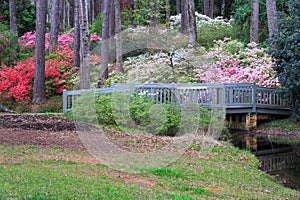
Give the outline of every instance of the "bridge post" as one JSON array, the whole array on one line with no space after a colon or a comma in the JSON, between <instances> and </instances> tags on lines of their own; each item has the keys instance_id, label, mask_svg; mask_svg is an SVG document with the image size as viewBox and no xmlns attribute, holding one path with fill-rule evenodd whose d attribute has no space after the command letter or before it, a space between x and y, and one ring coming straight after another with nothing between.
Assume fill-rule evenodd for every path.
<instances>
[{"instance_id":1,"label":"bridge post","mask_svg":"<svg viewBox=\"0 0 300 200\"><path fill-rule=\"evenodd\" d=\"M256 84L257 83L253 82L252 91L252 106L253 104L252 108L252 112L255 113L256 113L256 100L257 102L256 95Z\"/></svg>"}]
</instances>

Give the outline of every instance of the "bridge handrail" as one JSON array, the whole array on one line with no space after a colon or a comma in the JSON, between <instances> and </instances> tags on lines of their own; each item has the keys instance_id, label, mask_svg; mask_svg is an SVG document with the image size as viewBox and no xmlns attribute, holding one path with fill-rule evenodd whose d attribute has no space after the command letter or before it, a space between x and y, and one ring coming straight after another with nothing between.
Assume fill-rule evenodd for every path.
<instances>
[{"instance_id":1,"label":"bridge handrail","mask_svg":"<svg viewBox=\"0 0 300 200\"><path fill-rule=\"evenodd\" d=\"M96 94L105 94L125 88L130 89L134 88L134 92L137 94L144 92L157 103L164 103L176 101L180 103L189 102L197 103L207 108L213 101L215 105L225 103L226 107L237 108L248 107L252 107L252 112L256 112L256 108L283 109L289 109L288 101L284 101L282 95L278 93L276 89L272 88L260 87L253 83L227 83L223 84L217 83L190 83L186 84L178 83L163 84L157 83L149 83L143 84L137 83L133 83L129 85L125 84L114 84L109 88L101 88L86 90L63 91L63 112L65 113L71 110L76 97L81 95L82 92L93 92Z\"/></svg>"}]
</instances>

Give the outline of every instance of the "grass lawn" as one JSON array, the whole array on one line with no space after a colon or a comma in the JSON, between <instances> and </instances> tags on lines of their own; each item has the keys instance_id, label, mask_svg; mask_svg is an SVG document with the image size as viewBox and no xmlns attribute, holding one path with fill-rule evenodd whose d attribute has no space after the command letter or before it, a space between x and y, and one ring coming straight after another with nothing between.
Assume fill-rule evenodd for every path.
<instances>
[{"instance_id":1,"label":"grass lawn","mask_svg":"<svg viewBox=\"0 0 300 200\"><path fill-rule=\"evenodd\" d=\"M259 162L253 155L245 151L230 147L218 147L210 149L206 155L202 157L184 155L176 162L165 168L151 168L139 169L141 173L128 173L116 171L104 165L94 162L93 157L84 152L75 152L67 151L56 147L50 148L34 146L2 146L0 148L0 199L179 199L185 200L194 199L300 199L300 192L283 187L275 183L272 177L264 173L257 169ZM200 152L202 148L197 148Z\"/></svg>"}]
</instances>

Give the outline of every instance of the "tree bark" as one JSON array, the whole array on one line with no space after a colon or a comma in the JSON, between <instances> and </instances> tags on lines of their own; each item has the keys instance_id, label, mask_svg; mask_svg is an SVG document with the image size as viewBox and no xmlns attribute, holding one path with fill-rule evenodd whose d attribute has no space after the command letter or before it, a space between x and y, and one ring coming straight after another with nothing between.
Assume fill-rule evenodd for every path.
<instances>
[{"instance_id":1,"label":"tree bark","mask_svg":"<svg viewBox=\"0 0 300 200\"><path fill-rule=\"evenodd\" d=\"M278 34L278 26L276 14L276 0L266 0L266 4L267 12L268 23L269 37L270 39ZM297 23L296 21L295 23Z\"/></svg>"},{"instance_id":2,"label":"tree bark","mask_svg":"<svg viewBox=\"0 0 300 200\"><path fill-rule=\"evenodd\" d=\"M232 5L234 0L225 0L224 14L224 18L229 19L231 18L232 10Z\"/></svg>"},{"instance_id":3,"label":"tree bark","mask_svg":"<svg viewBox=\"0 0 300 200\"><path fill-rule=\"evenodd\" d=\"M46 17L46 9L47 1L45 0L37 0L36 5L36 36L35 57L35 65L34 82L34 86L33 91L34 89L33 101L34 103L41 104L45 102L46 101L45 90L45 39Z\"/></svg>"},{"instance_id":4,"label":"tree bark","mask_svg":"<svg viewBox=\"0 0 300 200\"><path fill-rule=\"evenodd\" d=\"M100 84L103 85L105 81L108 77L108 67L109 41L109 16L110 4L109 0L104 0L103 18L102 23L102 37L101 56L102 60L101 63L100 80Z\"/></svg>"},{"instance_id":5,"label":"tree bark","mask_svg":"<svg viewBox=\"0 0 300 200\"><path fill-rule=\"evenodd\" d=\"M112 38L115 34L115 11L114 0L111 0L110 2L109 21L109 37L111 37Z\"/></svg>"},{"instance_id":6,"label":"tree bark","mask_svg":"<svg viewBox=\"0 0 300 200\"><path fill-rule=\"evenodd\" d=\"M57 48L58 41L59 27L59 16L60 0L54 0L52 1L51 16L51 20L50 37L50 44L49 51L52 52Z\"/></svg>"},{"instance_id":7,"label":"tree bark","mask_svg":"<svg viewBox=\"0 0 300 200\"><path fill-rule=\"evenodd\" d=\"M130 19L130 25L134 26L135 25L134 22L134 8L135 10L134 5L134 0L129 0L130 2L130 14L131 12Z\"/></svg>"},{"instance_id":8,"label":"tree bark","mask_svg":"<svg viewBox=\"0 0 300 200\"><path fill-rule=\"evenodd\" d=\"M176 0L176 12L178 16L181 12L181 8L180 10L181 4L181 0Z\"/></svg>"},{"instance_id":9,"label":"tree bark","mask_svg":"<svg viewBox=\"0 0 300 200\"><path fill-rule=\"evenodd\" d=\"M87 1L89 0L80 0L80 33L81 37L80 44L80 83L81 89L89 89L90 87L90 37L88 23L88 6Z\"/></svg>"},{"instance_id":10,"label":"tree bark","mask_svg":"<svg viewBox=\"0 0 300 200\"><path fill-rule=\"evenodd\" d=\"M154 27L157 26L159 20L158 18L158 14L160 10L159 7L159 2L156 0L149 0L151 10L150 17L150 26Z\"/></svg>"},{"instance_id":11,"label":"tree bark","mask_svg":"<svg viewBox=\"0 0 300 200\"><path fill-rule=\"evenodd\" d=\"M181 33L183 34L187 33L188 29L188 19L187 14L188 16L187 11L187 1L189 0L181 0Z\"/></svg>"},{"instance_id":12,"label":"tree bark","mask_svg":"<svg viewBox=\"0 0 300 200\"><path fill-rule=\"evenodd\" d=\"M100 15L101 9L101 3L102 5L101 0L95 0L94 3L94 16L95 18L98 17L99 13Z\"/></svg>"},{"instance_id":13,"label":"tree bark","mask_svg":"<svg viewBox=\"0 0 300 200\"><path fill-rule=\"evenodd\" d=\"M204 5L204 15L205 15L211 18L213 17L214 4L214 0L205 0L203 1Z\"/></svg>"},{"instance_id":14,"label":"tree bark","mask_svg":"<svg viewBox=\"0 0 300 200\"><path fill-rule=\"evenodd\" d=\"M115 23L116 41L116 60L117 70L117 74L123 74L124 72L123 64L122 53L122 43L121 26L121 14L120 1L118 0L114 0L115 14Z\"/></svg>"},{"instance_id":15,"label":"tree bark","mask_svg":"<svg viewBox=\"0 0 300 200\"><path fill-rule=\"evenodd\" d=\"M250 30L250 42L253 42L258 43L259 41L258 33L259 29L259 1L257 0L253 0L251 1L252 7L251 19Z\"/></svg>"},{"instance_id":16,"label":"tree bark","mask_svg":"<svg viewBox=\"0 0 300 200\"><path fill-rule=\"evenodd\" d=\"M80 66L80 29L79 20L80 16L79 11L79 0L75 0L74 11L74 54L73 65L79 68Z\"/></svg>"},{"instance_id":17,"label":"tree bark","mask_svg":"<svg viewBox=\"0 0 300 200\"><path fill-rule=\"evenodd\" d=\"M17 21L16 5L16 0L9 0L9 5L10 21L10 31L16 34L16 35L18 34Z\"/></svg>"},{"instance_id":18,"label":"tree bark","mask_svg":"<svg viewBox=\"0 0 300 200\"><path fill-rule=\"evenodd\" d=\"M193 46L194 47L196 45L197 37L196 23L195 10L195 4L194 0L188 0L188 6L187 4L188 12L188 26L189 40L189 44Z\"/></svg>"},{"instance_id":19,"label":"tree bark","mask_svg":"<svg viewBox=\"0 0 300 200\"><path fill-rule=\"evenodd\" d=\"M167 29L170 29L170 17L171 13L170 8L170 0L166 0L166 25Z\"/></svg>"}]
</instances>

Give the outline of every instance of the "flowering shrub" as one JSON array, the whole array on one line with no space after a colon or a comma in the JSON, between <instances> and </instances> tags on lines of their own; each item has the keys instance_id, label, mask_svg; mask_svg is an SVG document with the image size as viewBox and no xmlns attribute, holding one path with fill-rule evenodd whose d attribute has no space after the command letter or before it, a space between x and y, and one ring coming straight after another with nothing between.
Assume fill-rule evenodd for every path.
<instances>
[{"instance_id":1,"label":"flowering shrub","mask_svg":"<svg viewBox=\"0 0 300 200\"><path fill-rule=\"evenodd\" d=\"M3 68L0 72L0 93L1 99L8 99L12 98L17 102L21 102L27 104L30 102L33 92L33 85L34 75L35 61L33 57L27 59L23 62L18 62L14 68L3 66ZM71 79L73 55L72 51L68 48L66 49L57 51L55 54L46 57L45 69L45 73L46 95L49 97L61 93L65 89L70 88L71 84Z\"/></svg>"},{"instance_id":2,"label":"flowering shrub","mask_svg":"<svg viewBox=\"0 0 300 200\"><path fill-rule=\"evenodd\" d=\"M275 73L272 67L272 58L254 43L250 43L247 47L244 47L242 43L233 40L227 40L222 41L222 40L217 41L215 47L208 52L207 57L211 59L211 62L201 66L197 69L194 70L196 74L196 78L198 78L200 82L221 82L225 83L232 82L236 83L249 82L255 82L258 86L272 87L279 86L279 82L277 78L274 77Z\"/></svg>"},{"instance_id":3,"label":"flowering shrub","mask_svg":"<svg viewBox=\"0 0 300 200\"><path fill-rule=\"evenodd\" d=\"M205 15L201 14L200 14L197 12L195 13L196 17L196 24L197 28L201 28L204 25L218 25L227 26L231 26L230 22L225 21L222 17L218 17L213 19ZM174 29L180 29L181 23L181 14L173 16L170 17L170 27Z\"/></svg>"},{"instance_id":4,"label":"flowering shrub","mask_svg":"<svg viewBox=\"0 0 300 200\"><path fill-rule=\"evenodd\" d=\"M27 48L25 47L29 48L34 49L35 45L36 35L34 32L27 32L22 36L20 37L19 42L20 47ZM74 33L72 32L70 33L66 33L59 35L58 39L58 43L59 45L58 49L63 49L72 47L74 44ZM92 44L98 42L102 39L95 33L90 36L90 40ZM45 48L48 49L50 45L50 35L51 34L47 33L45 35Z\"/></svg>"}]
</instances>

